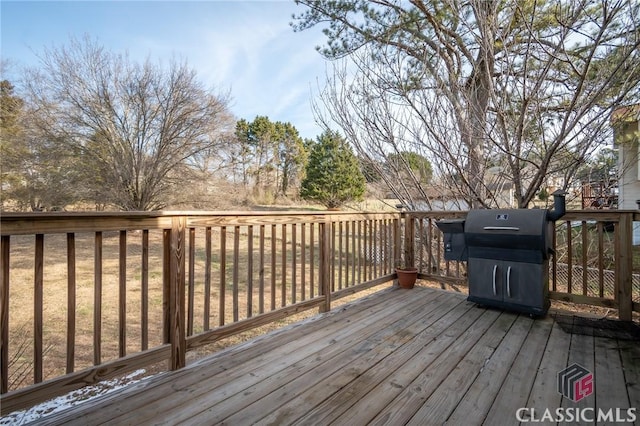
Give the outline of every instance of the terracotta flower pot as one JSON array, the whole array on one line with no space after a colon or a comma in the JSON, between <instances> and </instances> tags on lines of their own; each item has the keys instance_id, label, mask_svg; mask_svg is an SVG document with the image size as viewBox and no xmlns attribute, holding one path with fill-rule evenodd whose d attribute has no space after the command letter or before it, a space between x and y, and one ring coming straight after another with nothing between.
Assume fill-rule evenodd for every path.
<instances>
[{"instance_id":1,"label":"terracotta flower pot","mask_svg":"<svg viewBox=\"0 0 640 426\"><path fill-rule=\"evenodd\" d=\"M417 279L418 272L416 267L412 268L396 269L396 274L397 272L399 286L402 288L409 289L413 288Z\"/></svg>"}]
</instances>

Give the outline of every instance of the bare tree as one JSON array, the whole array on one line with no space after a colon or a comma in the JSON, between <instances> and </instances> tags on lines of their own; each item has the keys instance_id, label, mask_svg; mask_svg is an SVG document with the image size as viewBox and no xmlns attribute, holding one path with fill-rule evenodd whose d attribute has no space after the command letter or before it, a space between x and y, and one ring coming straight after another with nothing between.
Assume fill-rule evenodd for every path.
<instances>
[{"instance_id":1,"label":"bare tree","mask_svg":"<svg viewBox=\"0 0 640 426\"><path fill-rule=\"evenodd\" d=\"M28 210L37 211L59 209L76 199L73 189L80 177L77 171L73 168L68 153L57 141L48 139L32 125L32 113L21 97L14 95L14 87L8 80L2 80L0 84L2 90L0 122L0 173L2 210Z\"/></svg>"},{"instance_id":2,"label":"bare tree","mask_svg":"<svg viewBox=\"0 0 640 426\"><path fill-rule=\"evenodd\" d=\"M381 1L300 1L308 9L298 17L297 31L327 23L328 43L321 53L330 58L347 58L351 67L334 70L321 96L326 120L335 120L358 149L360 155L379 156L410 149L431 159L442 186L469 206L495 206L501 204L500 189L511 185L518 207L526 207L551 175L565 174L564 186L595 149L610 141L609 114L619 104L636 102L640 97L640 5L626 0L520 2L502 2L489 0ZM406 191L394 188L398 195L406 197Z\"/></svg>"},{"instance_id":3,"label":"bare tree","mask_svg":"<svg viewBox=\"0 0 640 426\"><path fill-rule=\"evenodd\" d=\"M28 70L25 79L29 103L35 107L33 118L37 124L50 138L64 144L79 155L78 164L82 164L89 178L86 184L89 198L127 210L154 210L164 208L171 200L171 195L188 187L194 162L201 162L204 154L214 152L213 148L221 141L220 133L232 130L226 95L214 94L197 80L196 73L185 64L173 61L165 68L148 60L140 65L130 61L127 55L119 55L108 51L92 40L86 38L80 41L72 40L68 46L45 50L41 58L41 68Z\"/></svg>"}]
</instances>

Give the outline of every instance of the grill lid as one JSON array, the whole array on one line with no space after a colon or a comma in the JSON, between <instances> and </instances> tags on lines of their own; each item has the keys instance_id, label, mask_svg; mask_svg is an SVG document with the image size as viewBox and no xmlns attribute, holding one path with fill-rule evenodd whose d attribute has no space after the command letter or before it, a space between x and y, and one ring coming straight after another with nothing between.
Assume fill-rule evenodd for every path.
<instances>
[{"instance_id":1,"label":"grill lid","mask_svg":"<svg viewBox=\"0 0 640 426\"><path fill-rule=\"evenodd\" d=\"M547 220L547 210L541 209L502 209L480 210L469 210L465 224L465 232L475 234L508 235L516 235L523 236L528 235L535 236L539 236L544 233L545 227Z\"/></svg>"},{"instance_id":2,"label":"grill lid","mask_svg":"<svg viewBox=\"0 0 640 426\"><path fill-rule=\"evenodd\" d=\"M470 250L469 254L483 252L477 248L491 248L504 249L505 251L518 250L536 251L541 254L543 258L547 258L551 248L551 223L547 219L547 209L494 209L490 210L469 210L465 224L465 241Z\"/></svg>"}]
</instances>

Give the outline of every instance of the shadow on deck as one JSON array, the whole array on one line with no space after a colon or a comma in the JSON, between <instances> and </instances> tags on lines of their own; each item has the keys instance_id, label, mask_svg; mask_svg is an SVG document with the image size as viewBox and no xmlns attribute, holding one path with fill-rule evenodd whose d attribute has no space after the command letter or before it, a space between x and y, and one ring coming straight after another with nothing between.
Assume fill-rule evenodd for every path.
<instances>
[{"instance_id":1,"label":"shadow on deck","mask_svg":"<svg viewBox=\"0 0 640 426\"><path fill-rule=\"evenodd\" d=\"M103 397L40 420L38 424L298 424L491 424L517 424L517 414L524 419L542 419L545 414L555 416L557 407L566 414L579 412L588 420L602 413L607 424L640 416L640 344L634 331L606 337L590 331L584 320L576 320L577 327L567 327L573 320L551 314L545 318L534 320L527 316L476 307L459 294L416 286L413 290L388 289L344 306L215 354L178 371L164 373ZM577 403L563 397L557 390L557 373L576 362L593 374L593 392Z\"/></svg>"}]
</instances>

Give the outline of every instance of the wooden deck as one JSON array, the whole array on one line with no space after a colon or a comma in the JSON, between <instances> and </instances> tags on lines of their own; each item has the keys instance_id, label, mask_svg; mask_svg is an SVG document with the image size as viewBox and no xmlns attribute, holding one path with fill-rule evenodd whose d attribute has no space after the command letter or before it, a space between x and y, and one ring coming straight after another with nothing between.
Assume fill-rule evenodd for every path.
<instances>
[{"instance_id":1,"label":"wooden deck","mask_svg":"<svg viewBox=\"0 0 640 426\"><path fill-rule=\"evenodd\" d=\"M320 424L356 425L361 424L479 424L500 425L517 424L516 410L524 406L523 416L540 416L548 409L579 407L606 410L619 408L618 413L628 420L629 408L640 408L640 345L634 332L606 337L594 336L587 323L580 325L580 334L564 331L573 324L550 315L541 319L477 307L458 294L416 286L413 290L389 289L315 317L220 352L178 371L162 374L106 396L40 420L37 424L171 424ZM594 393L576 404L557 393L557 372L576 362L594 374Z\"/></svg>"}]
</instances>

